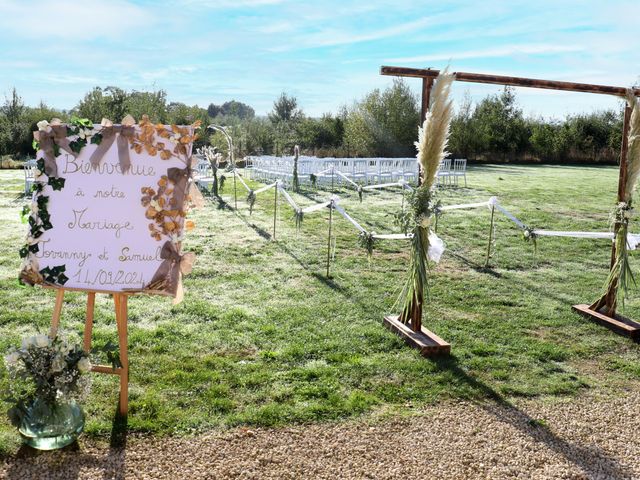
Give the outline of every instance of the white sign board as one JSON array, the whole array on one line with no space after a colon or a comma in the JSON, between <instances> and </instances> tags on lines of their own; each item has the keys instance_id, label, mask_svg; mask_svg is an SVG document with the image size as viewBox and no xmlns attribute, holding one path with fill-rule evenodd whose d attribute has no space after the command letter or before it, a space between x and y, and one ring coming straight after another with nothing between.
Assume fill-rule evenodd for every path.
<instances>
[{"instance_id":1,"label":"white sign board","mask_svg":"<svg viewBox=\"0 0 640 480\"><path fill-rule=\"evenodd\" d=\"M189 179L193 130L189 127L172 127L147 123L142 125L106 126L57 125L46 127L35 135L39 141L37 182L29 218L29 236L21 255L25 259L21 278L28 283L42 283L89 291L145 291L175 295L179 285L181 257L180 248L185 222L186 199Z\"/></svg>"}]
</instances>

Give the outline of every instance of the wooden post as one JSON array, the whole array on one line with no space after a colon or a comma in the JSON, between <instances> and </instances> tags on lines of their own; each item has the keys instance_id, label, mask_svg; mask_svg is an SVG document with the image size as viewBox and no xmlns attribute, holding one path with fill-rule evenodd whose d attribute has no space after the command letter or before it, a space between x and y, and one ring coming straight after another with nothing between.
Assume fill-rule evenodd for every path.
<instances>
[{"instance_id":1,"label":"wooden post","mask_svg":"<svg viewBox=\"0 0 640 480\"><path fill-rule=\"evenodd\" d=\"M607 327L619 333L638 340L640 339L640 323L620 315L616 313L618 287L616 280L610 286L607 292L591 305L582 304L573 306L574 310L588 318ZM623 135L621 149L619 179L617 200L624 203L626 195L628 140L630 125L631 107L627 105L624 112ZM616 245L614 240L612 245L610 268L613 268L616 257ZM620 223L616 222L614 226L614 239L620 228Z\"/></svg>"},{"instance_id":2,"label":"wooden post","mask_svg":"<svg viewBox=\"0 0 640 480\"><path fill-rule=\"evenodd\" d=\"M274 197L274 209L273 230L273 234L272 238L275 242L276 238L276 228L277 212L278 188L279 184L277 180L274 189L275 190Z\"/></svg>"},{"instance_id":3,"label":"wooden post","mask_svg":"<svg viewBox=\"0 0 640 480\"><path fill-rule=\"evenodd\" d=\"M234 189L234 198L235 210L237 210L237 193L236 178L236 174L235 165L234 167L233 173Z\"/></svg>"},{"instance_id":4,"label":"wooden post","mask_svg":"<svg viewBox=\"0 0 640 480\"><path fill-rule=\"evenodd\" d=\"M624 202L626 195L627 162L628 148L628 136L630 125L631 108L628 104L624 111L622 138L620 160L617 199L618 202ZM599 312L605 307L607 316L614 318L616 313L617 301L617 292L618 286L616 281L610 285L609 290L590 306L590 309ZM616 256L616 246L615 241L612 244L610 266L612 269L615 262ZM616 222L614 225L614 239L620 227L620 223Z\"/></svg>"},{"instance_id":5,"label":"wooden post","mask_svg":"<svg viewBox=\"0 0 640 480\"><path fill-rule=\"evenodd\" d=\"M626 189L627 175L628 140L630 125L630 119L632 111L631 105L627 104L624 111L624 115L622 137L620 161L618 189L618 202L624 202L627 195ZM616 312L618 287L617 282L613 282L610 288L606 295L606 301L608 316L614 317ZM611 258L610 266L612 268L615 262L616 254L615 240L612 245ZM617 234L621 226L617 221L614 227L614 239Z\"/></svg>"},{"instance_id":6,"label":"wooden post","mask_svg":"<svg viewBox=\"0 0 640 480\"><path fill-rule=\"evenodd\" d=\"M332 224L333 201L332 199L329 205L329 222L328 235L327 258L326 273L327 279L331 279L330 272L330 263L331 259L330 258L331 246Z\"/></svg>"},{"instance_id":7,"label":"wooden post","mask_svg":"<svg viewBox=\"0 0 640 480\"><path fill-rule=\"evenodd\" d=\"M410 319L411 327L414 332L422 332L422 307L424 299L424 291L418 291L414 297L410 310ZM430 96L434 81L433 77L423 78L422 86L421 109L421 121L420 126L422 127L427 116L430 106ZM422 176L421 167L418 161L418 188L422 182Z\"/></svg>"},{"instance_id":8,"label":"wooden post","mask_svg":"<svg viewBox=\"0 0 640 480\"><path fill-rule=\"evenodd\" d=\"M430 106L430 98L431 90L433 86L434 78L432 77L424 77L422 83L421 108L421 113L420 128L424 125ZM419 187L422 182L422 176L421 167L418 161L418 175L417 186Z\"/></svg>"},{"instance_id":9,"label":"wooden post","mask_svg":"<svg viewBox=\"0 0 640 480\"><path fill-rule=\"evenodd\" d=\"M487 249L486 259L484 267L486 268L489 266L489 262L491 253L491 247L493 239L494 221L495 210L495 206L491 204L491 217L490 224L489 239Z\"/></svg>"},{"instance_id":10,"label":"wooden post","mask_svg":"<svg viewBox=\"0 0 640 480\"><path fill-rule=\"evenodd\" d=\"M331 184L331 192L333 195L334 191L334 179L335 175L334 166L332 163L331 168L331 179L332 177Z\"/></svg>"},{"instance_id":11,"label":"wooden post","mask_svg":"<svg viewBox=\"0 0 640 480\"><path fill-rule=\"evenodd\" d=\"M430 107L430 98L431 90L434 81L433 77L423 78L422 86L421 109L421 127L424 122L426 118L428 111Z\"/></svg>"}]
</instances>

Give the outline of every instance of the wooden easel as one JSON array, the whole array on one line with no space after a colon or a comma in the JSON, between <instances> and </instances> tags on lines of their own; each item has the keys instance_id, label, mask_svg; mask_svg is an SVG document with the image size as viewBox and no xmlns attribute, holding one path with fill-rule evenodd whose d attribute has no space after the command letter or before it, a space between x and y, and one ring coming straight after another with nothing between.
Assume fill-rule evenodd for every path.
<instances>
[{"instance_id":1,"label":"wooden easel","mask_svg":"<svg viewBox=\"0 0 640 480\"><path fill-rule=\"evenodd\" d=\"M629 89L622 87L517 77L460 72L453 72L456 81L568 91L612 95L625 98ZM384 317L384 324L397 333L409 344L419 349L424 356L436 355L450 352L450 345L428 330L422 327L422 308L424 299L422 292L417 292L408 313L408 318L401 318L397 316ZM573 305L573 309L589 318L618 332L640 340L640 324L616 313L616 303L617 285L612 285L608 292L592 305ZM429 108L431 90L435 79L440 74L439 70L384 66L380 70L381 75L416 78L422 79L421 124L424 122ZM626 165L628 146L629 121L631 110L627 105L625 110L620 165L618 192L618 201L623 201L625 195ZM635 96L640 96L640 87L631 89ZM615 257L615 242L612 248L612 267ZM619 229L620 225L615 225L615 232Z\"/></svg>"},{"instance_id":2,"label":"wooden easel","mask_svg":"<svg viewBox=\"0 0 640 480\"><path fill-rule=\"evenodd\" d=\"M83 339L83 349L89 354L91 347L95 301L96 293L104 293L113 295L119 344L119 352L121 367L115 368L110 366L98 365L92 366L92 371L94 372L118 375L120 379L119 405L118 410L121 416L126 416L128 412L128 389L129 373L128 350L128 335L127 331L128 317L128 293L118 292L105 292L87 291L87 299L86 318ZM65 291L74 289L56 288L56 297L50 333L50 338L55 338L58 332Z\"/></svg>"}]
</instances>

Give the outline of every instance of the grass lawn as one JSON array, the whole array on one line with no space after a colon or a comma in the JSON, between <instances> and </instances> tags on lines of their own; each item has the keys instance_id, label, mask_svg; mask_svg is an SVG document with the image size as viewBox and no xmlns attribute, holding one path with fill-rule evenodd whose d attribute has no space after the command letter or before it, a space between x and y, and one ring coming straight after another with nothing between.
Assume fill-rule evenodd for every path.
<instances>
[{"instance_id":1,"label":"grass lawn","mask_svg":"<svg viewBox=\"0 0 640 480\"><path fill-rule=\"evenodd\" d=\"M238 213L210 201L206 207L191 214L197 225L188 237L186 249L199 254L193 273L185 279L186 299L176 307L166 298L138 296L130 300L130 431L160 434L182 434L241 424L266 425L333 420L362 415L407 414L425 404L453 399L468 399L573 396L589 388L610 395L639 382L640 358L638 345L572 313L571 304L595 301L605 281L610 252L610 241L540 238L537 256L511 222L497 214L497 237L491 269L483 269L489 223L488 209L449 212L440 219L438 232L448 246L442 261L435 269L424 324L453 345L451 358L426 361L381 325L382 315L399 311L393 305L403 281L408 257L408 243L379 241L370 264L350 223L335 215L336 248L331 280L325 278L328 212L307 215L298 234L290 207L282 200L277 226L277 242L271 242L273 190L259 195L252 217L240 193ZM559 230L605 231L615 199L618 169L609 167L489 166L470 168L469 187L441 191L443 205L486 200L496 194L504 206L530 226ZM19 343L21 337L48 329L53 305L53 292L17 286L18 254L25 228L20 222L22 171L0 171L0 217L3 241L0 245L0 353ZM383 234L394 231L392 216L402 205L399 190L365 194L362 205L353 191L339 191L344 209L369 229ZM89 436L109 437L117 398L117 378L94 374L93 392L86 406ZM105 295L98 297L94 344L116 341L112 301ZM61 327L79 337L83 328L85 295L67 294ZM11 452L18 445L15 433L3 416L0 420L0 452ZM327 193L310 191L294 197L302 207L327 197ZM627 301L625 314L640 319L640 302L635 295ZM227 182L223 196L232 204L232 181ZM0 367L0 389L7 387L4 370Z\"/></svg>"}]
</instances>

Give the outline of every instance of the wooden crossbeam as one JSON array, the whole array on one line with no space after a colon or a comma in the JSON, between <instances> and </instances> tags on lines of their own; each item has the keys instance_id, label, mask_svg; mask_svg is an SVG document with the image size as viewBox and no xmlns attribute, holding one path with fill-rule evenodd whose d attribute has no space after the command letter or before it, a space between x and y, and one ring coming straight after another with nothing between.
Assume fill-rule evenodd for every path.
<instances>
[{"instance_id":1,"label":"wooden crossbeam","mask_svg":"<svg viewBox=\"0 0 640 480\"><path fill-rule=\"evenodd\" d=\"M624 87L549 80L520 77L482 74L463 72L454 72L455 81L513 86L556 90L588 93L605 94L620 96L627 96L628 89ZM439 74L440 70L389 66L382 66L380 71L381 75L396 76L430 79L435 79ZM640 96L640 88L634 87L632 90L636 96Z\"/></svg>"}]
</instances>

